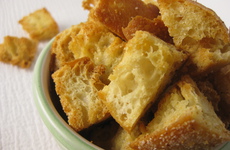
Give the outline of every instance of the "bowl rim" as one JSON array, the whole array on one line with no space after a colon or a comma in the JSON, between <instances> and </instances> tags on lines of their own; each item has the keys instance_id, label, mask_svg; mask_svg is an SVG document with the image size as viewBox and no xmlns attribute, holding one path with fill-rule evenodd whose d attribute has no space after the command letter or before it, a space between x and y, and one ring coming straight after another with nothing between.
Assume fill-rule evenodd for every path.
<instances>
[{"instance_id":1,"label":"bowl rim","mask_svg":"<svg viewBox=\"0 0 230 150\"><path fill-rule=\"evenodd\" d=\"M48 86L49 86L49 78L50 74L49 69L49 63L51 58L50 53L50 49L51 51L52 44L55 38L51 39L48 43L43 49L39 55L37 60L35 64L33 75L33 92L35 105L40 116L46 126L51 133L55 138L56 140L63 149L73 149L80 148L86 150L91 150L102 149L84 138L73 130L64 120L59 114L52 103L50 98Z\"/></svg>"}]
</instances>

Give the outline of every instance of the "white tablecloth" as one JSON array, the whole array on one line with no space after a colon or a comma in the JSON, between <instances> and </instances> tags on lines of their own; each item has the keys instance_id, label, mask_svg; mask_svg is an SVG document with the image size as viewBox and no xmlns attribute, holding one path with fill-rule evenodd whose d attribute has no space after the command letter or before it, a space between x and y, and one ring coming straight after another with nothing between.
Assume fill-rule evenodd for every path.
<instances>
[{"instance_id":1,"label":"white tablecloth","mask_svg":"<svg viewBox=\"0 0 230 150\"><path fill-rule=\"evenodd\" d=\"M11 65L5 64L0 62L0 149L3 150L43 150L58 150L59 147L49 131L43 123L35 107L32 90L32 78L35 61L34 62L30 69L22 69ZM61 31L75 24L86 21L88 12L83 10L81 6L82 0L0 0L0 43L3 43L3 38L8 35L20 37L28 37L28 35L17 22L24 16L34 11L43 7L47 8L57 22ZM215 10L219 16L223 19L228 27L230 26L230 0L198 0L198 1ZM39 44L37 56L38 56L44 46L48 42L43 42Z\"/></svg>"}]
</instances>

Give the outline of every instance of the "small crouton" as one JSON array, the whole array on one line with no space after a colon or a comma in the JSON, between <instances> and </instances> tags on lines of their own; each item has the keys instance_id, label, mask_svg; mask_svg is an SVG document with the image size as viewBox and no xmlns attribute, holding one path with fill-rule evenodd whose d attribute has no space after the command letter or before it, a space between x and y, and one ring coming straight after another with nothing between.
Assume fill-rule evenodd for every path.
<instances>
[{"instance_id":1,"label":"small crouton","mask_svg":"<svg viewBox=\"0 0 230 150\"><path fill-rule=\"evenodd\" d=\"M14 65L16 65L22 68L28 68L30 67L36 53L37 49L37 41L35 41L22 37L23 38L19 38L11 36L6 36L4 39L4 43L0 44L0 61Z\"/></svg>"},{"instance_id":2,"label":"small crouton","mask_svg":"<svg viewBox=\"0 0 230 150\"><path fill-rule=\"evenodd\" d=\"M59 31L58 25L57 24L51 15L46 8L42 8L32 13L27 16L23 17L19 22L22 26L24 30L28 32L31 38L38 40L48 40L54 37Z\"/></svg>"}]
</instances>

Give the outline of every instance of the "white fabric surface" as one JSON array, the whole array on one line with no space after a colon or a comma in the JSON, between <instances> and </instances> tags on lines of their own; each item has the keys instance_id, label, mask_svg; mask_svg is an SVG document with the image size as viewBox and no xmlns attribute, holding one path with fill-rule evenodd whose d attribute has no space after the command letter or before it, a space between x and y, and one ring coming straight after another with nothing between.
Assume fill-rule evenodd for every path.
<instances>
[{"instance_id":1,"label":"white fabric surface","mask_svg":"<svg viewBox=\"0 0 230 150\"><path fill-rule=\"evenodd\" d=\"M42 121L35 107L32 90L32 78L35 60L30 69L21 69L17 67L6 64L0 62L0 150L56 150L60 149L56 142ZM2 43L4 36L8 35L20 37L28 37L28 35L17 22L24 16L40 8L45 7L48 9L57 22L61 31L75 24L86 21L88 12L83 10L81 6L82 0L0 0L0 43ZM198 0L198 1L215 10L219 16L223 19L228 27L230 26L230 12L229 8L230 4L230 0ZM48 42L43 42L39 44L37 56L38 56L44 46Z\"/></svg>"}]
</instances>

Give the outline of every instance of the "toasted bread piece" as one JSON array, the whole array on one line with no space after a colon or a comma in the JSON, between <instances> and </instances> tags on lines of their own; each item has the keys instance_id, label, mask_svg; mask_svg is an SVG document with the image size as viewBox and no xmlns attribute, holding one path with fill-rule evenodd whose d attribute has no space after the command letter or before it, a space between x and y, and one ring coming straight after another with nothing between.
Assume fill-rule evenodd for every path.
<instances>
[{"instance_id":1,"label":"toasted bread piece","mask_svg":"<svg viewBox=\"0 0 230 150\"><path fill-rule=\"evenodd\" d=\"M55 71L61 67L66 63L74 60L75 59L74 55L70 49L68 48L71 41L72 40L71 35L74 34L72 35L78 34L81 28L82 24L77 24L79 25L74 25L69 28L68 28L60 33L56 36L53 42L51 51L51 55L53 55L53 61L51 68L52 71Z\"/></svg>"},{"instance_id":2,"label":"toasted bread piece","mask_svg":"<svg viewBox=\"0 0 230 150\"><path fill-rule=\"evenodd\" d=\"M14 65L18 66L22 68L28 68L30 67L35 55L37 51L37 41L31 40L23 37L21 38L10 36L6 36L5 38L4 36L4 41L1 45L0 43L0 61Z\"/></svg>"},{"instance_id":3,"label":"toasted bread piece","mask_svg":"<svg viewBox=\"0 0 230 150\"><path fill-rule=\"evenodd\" d=\"M61 104L63 108L65 113L67 114L68 120L70 126L77 131L84 129L92 125L102 121L110 116L106 107L98 97L97 92L103 88L104 84L99 80L100 76L104 73L105 69L103 66L96 66L91 62L89 58L84 57L68 63L51 75L55 83L55 87L56 91L60 98Z\"/></svg>"},{"instance_id":4,"label":"toasted bread piece","mask_svg":"<svg viewBox=\"0 0 230 150\"><path fill-rule=\"evenodd\" d=\"M192 43L188 43L190 40L196 42L196 43L200 41L205 38L210 38L214 40L220 39L222 42L227 43L229 42L228 30L222 20L217 16L215 12L202 5L195 1L189 0L158 0L160 10L162 17L162 19L167 27L169 28L169 33L173 38L175 45L190 52L193 50ZM189 47L185 47L186 45L187 43Z\"/></svg>"},{"instance_id":5,"label":"toasted bread piece","mask_svg":"<svg viewBox=\"0 0 230 150\"><path fill-rule=\"evenodd\" d=\"M57 34L58 34L59 30L58 26L56 22L49 12L46 8L42 8L32 13L27 16L23 17L19 22L22 26L24 30L28 32L31 38L38 40L48 40L52 38Z\"/></svg>"},{"instance_id":6,"label":"toasted bread piece","mask_svg":"<svg viewBox=\"0 0 230 150\"><path fill-rule=\"evenodd\" d=\"M228 30L222 20L218 17L216 13L210 9L202 5L195 1L189 0L158 0L159 7L162 18L163 21L168 28L170 34L173 38L176 47L180 48L187 52L191 54L189 68L193 74L207 73L227 64L230 60L230 53L229 45L230 39L228 34Z\"/></svg>"},{"instance_id":7,"label":"toasted bread piece","mask_svg":"<svg viewBox=\"0 0 230 150\"><path fill-rule=\"evenodd\" d=\"M108 0L100 0L90 14L90 17L101 22L103 24L114 33L123 39L125 39L124 34L123 36L122 28L126 27L132 18L133 17L137 16L141 16L145 17L149 19L153 19L157 17L159 14L159 8L152 4L146 4L140 0L112 0L114 1Z\"/></svg>"},{"instance_id":8,"label":"toasted bread piece","mask_svg":"<svg viewBox=\"0 0 230 150\"><path fill-rule=\"evenodd\" d=\"M155 118L148 124L146 133L142 135L133 142L130 146L136 149L146 150L159 149L179 150L190 149L194 150L199 149L211 149L218 145L222 143L230 140L230 133L224 126L224 125L215 113L213 108L204 95L200 92L195 83L189 76L185 76L168 92L167 92L159 104L158 110L155 115Z\"/></svg>"},{"instance_id":9,"label":"toasted bread piece","mask_svg":"<svg viewBox=\"0 0 230 150\"><path fill-rule=\"evenodd\" d=\"M134 37L126 43L125 52L123 58L119 64L115 68L113 72L109 77L110 81L111 81L109 85L104 87L102 91L99 92L100 97L104 100L111 114L114 118L126 131L130 132L134 128L140 117L144 114L147 109L149 104L154 102L158 95L167 84L168 84L176 69L182 64L186 57L186 55L176 50L176 48L172 45L167 43L145 31L137 31Z\"/></svg>"},{"instance_id":10,"label":"toasted bread piece","mask_svg":"<svg viewBox=\"0 0 230 150\"><path fill-rule=\"evenodd\" d=\"M141 16L136 16L130 21L127 27L123 28L122 29L124 35L126 39L126 40L130 40L134 35L136 31L140 30L149 32L158 37L166 42L173 44L173 40L172 38L169 34L168 29L164 24L160 16L151 20Z\"/></svg>"},{"instance_id":11,"label":"toasted bread piece","mask_svg":"<svg viewBox=\"0 0 230 150\"><path fill-rule=\"evenodd\" d=\"M88 57L97 65L103 64L106 68L106 71L102 78L103 82L107 84L108 84L108 78L109 74L111 74L112 70L118 63L121 60L125 43L121 39L117 37L102 25L101 24L94 21L88 21L84 23L82 23L79 33L75 34L72 35L72 39L70 43L69 44L69 48L73 53L75 58Z\"/></svg>"}]
</instances>

